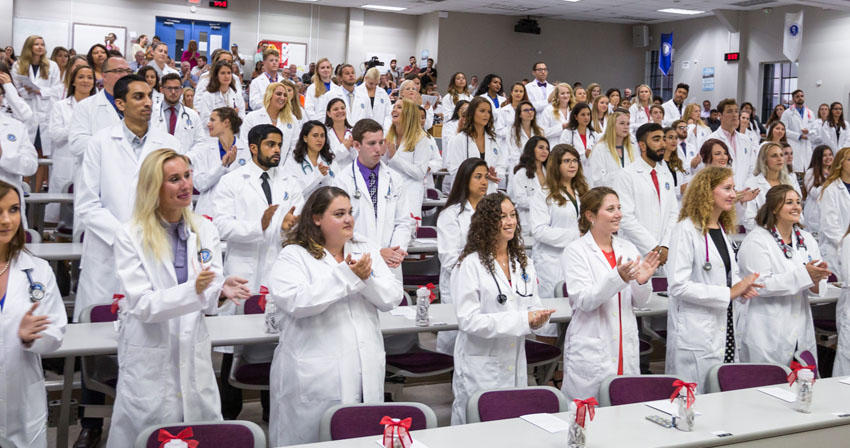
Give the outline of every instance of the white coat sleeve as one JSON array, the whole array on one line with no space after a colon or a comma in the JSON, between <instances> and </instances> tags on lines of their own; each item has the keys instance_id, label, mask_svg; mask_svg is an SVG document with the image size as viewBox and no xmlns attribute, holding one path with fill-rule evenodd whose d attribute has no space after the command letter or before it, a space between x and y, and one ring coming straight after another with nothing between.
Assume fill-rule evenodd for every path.
<instances>
[{"instance_id":1,"label":"white coat sleeve","mask_svg":"<svg viewBox=\"0 0 850 448\"><path fill-rule=\"evenodd\" d=\"M622 219L620 225L621 235L636 246L640 254L646 254L660 243L652 234L638 219L636 215L636 207L638 207L635 198L635 194L634 175L630 172L620 172L613 180L613 189L618 192L620 200L622 213Z\"/></svg>"},{"instance_id":2,"label":"white coat sleeve","mask_svg":"<svg viewBox=\"0 0 850 448\"><path fill-rule=\"evenodd\" d=\"M775 242L765 240L763 232L750 233L741 245L738 254L738 264L743 275L748 275L754 273L759 273L758 282L765 285L759 291L759 297L751 300L765 300L766 298L796 294L814 285L804 265L795 263L792 270L782 273L773 272L771 260L777 256L771 256L772 250L777 250Z\"/></svg>"},{"instance_id":3,"label":"white coat sleeve","mask_svg":"<svg viewBox=\"0 0 850 448\"><path fill-rule=\"evenodd\" d=\"M52 270L47 263L42 260L35 260L36 266L35 278L43 279L46 295L34 312L34 315L47 315L50 323L46 329L40 333L41 338L37 339L28 347L23 348L28 351L40 354L46 354L55 351L61 346L67 324L67 314Z\"/></svg>"},{"instance_id":4,"label":"white coat sleeve","mask_svg":"<svg viewBox=\"0 0 850 448\"><path fill-rule=\"evenodd\" d=\"M408 189L401 189L400 195L395 208L393 222L393 229L389 247L400 246L401 250L406 251L411 240L416 227L416 222L413 216L412 205L419 204L421 208L422 198L417 196L421 192L417 189L406 188Z\"/></svg>"},{"instance_id":5,"label":"white coat sleeve","mask_svg":"<svg viewBox=\"0 0 850 448\"><path fill-rule=\"evenodd\" d=\"M489 274L484 272L484 268L476 258L478 254L473 253L466 258L452 276L451 285L451 295L455 303L459 330L483 338L495 338L501 336L515 336L519 337L529 334L531 331L528 320L528 314L526 310L510 310L492 313L481 313L481 289L482 276L489 280Z\"/></svg>"},{"instance_id":6,"label":"white coat sleeve","mask_svg":"<svg viewBox=\"0 0 850 448\"><path fill-rule=\"evenodd\" d=\"M95 100L90 100L80 107L83 103L78 104L74 109L69 127L69 133L68 137L69 143L69 148L71 152L78 160L82 159L85 152L92 137L92 131L90 128L92 111L91 102Z\"/></svg>"},{"instance_id":7,"label":"white coat sleeve","mask_svg":"<svg viewBox=\"0 0 850 448\"><path fill-rule=\"evenodd\" d=\"M64 105L59 102L53 104L50 114L48 126L51 143L57 147L67 143L69 131L69 123L65 118L63 111Z\"/></svg>"},{"instance_id":8,"label":"white coat sleeve","mask_svg":"<svg viewBox=\"0 0 850 448\"><path fill-rule=\"evenodd\" d=\"M785 110L782 115L780 119L786 127L786 140L792 140L799 141L802 134L799 129L796 129L796 127L791 125L792 118L791 114L797 113L793 108Z\"/></svg>"},{"instance_id":9,"label":"white coat sleeve","mask_svg":"<svg viewBox=\"0 0 850 448\"><path fill-rule=\"evenodd\" d=\"M561 264L566 280L570 303L573 310L592 311L610 300L614 296L628 285L620 276L617 269L611 269L600 279L594 281L590 265L590 260L586 259L586 252L580 249L581 239L576 244L575 251L568 247L561 256Z\"/></svg>"},{"instance_id":10,"label":"white coat sleeve","mask_svg":"<svg viewBox=\"0 0 850 448\"><path fill-rule=\"evenodd\" d=\"M31 123L33 116L33 112L31 108L19 94L17 90L12 83L7 83L2 85L3 90L5 93L5 102L11 108L13 117L24 123Z\"/></svg>"},{"instance_id":11,"label":"white coat sleeve","mask_svg":"<svg viewBox=\"0 0 850 448\"><path fill-rule=\"evenodd\" d=\"M13 174L23 176L29 176L34 174L38 168L37 153L33 145L28 136L27 129L23 123L18 122L13 124L16 136L15 141L10 141L8 138L0 140L0 169Z\"/></svg>"},{"instance_id":12,"label":"white coat sleeve","mask_svg":"<svg viewBox=\"0 0 850 448\"><path fill-rule=\"evenodd\" d=\"M243 201L238 192L231 183L218 183L213 191L214 199L214 222L222 240L235 243L253 243L261 240L264 234L261 221L263 210L256 213L253 218L236 214L236 204ZM272 222L267 229L272 228Z\"/></svg>"},{"instance_id":13,"label":"white coat sleeve","mask_svg":"<svg viewBox=\"0 0 850 448\"><path fill-rule=\"evenodd\" d=\"M547 200L540 196L534 196L529 200L530 206L529 221L532 235L536 241L551 246L564 248L570 243L578 239L579 234L577 225L569 225L562 227L553 225ZM572 207L572 203L566 203L564 206Z\"/></svg>"},{"instance_id":14,"label":"white coat sleeve","mask_svg":"<svg viewBox=\"0 0 850 448\"><path fill-rule=\"evenodd\" d=\"M339 263L333 268L328 268L325 264L311 263L312 256L302 248L295 246L286 246L279 254L270 273L270 294L279 309L295 318L303 318L320 314L333 304L365 289L366 285L348 266L345 262Z\"/></svg>"},{"instance_id":15,"label":"white coat sleeve","mask_svg":"<svg viewBox=\"0 0 850 448\"><path fill-rule=\"evenodd\" d=\"M821 197L819 201L820 219L820 231L827 242L834 247L838 248L844 235L847 230L847 223L846 218L841 216L840 192L837 188L843 188L840 178L836 180L826 188L821 188Z\"/></svg>"},{"instance_id":16,"label":"white coat sleeve","mask_svg":"<svg viewBox=\"0 0 850 448\"><path fill-rule=\"evenodd\" d=\"M80 177L80 186L75 189L75 198L74 203L80 218L85 228L93 233L109 245L113 245L115 234L121 224L115 216L103 206L101 199L101 175L102 147L95 141L89 139L89 147L85 152Z\"/></svg>"},{"instance_id":17,"label":"white coat sleeve","mask_svg":"<svg viewBox=\"0 0 850 448\"><path fill-rule=\"evenodd\" d=\"M674 227L667 265L667 271L670 295L676 299L702 306L714 308L727 308L730 300L730 288L722 284L710 284L692 281L692 274L693 259L697 256L690 241L691 236L685 226L692 224L686 223L678 224ZM722 262L717 268L722 269Z\"/></svg>"},{"instance_id":18,"label":"white coat sleeve","mask_svg":"<svg viewBox=\"0 0 850 448\"><path fill-rule=\"evenodd\" d=\"M845 237L840 248L840 255L842 260L850 260L850 237ZM850 281L850 262L845 262L840 267L840 272L836 272L837 277L846 281ZM832 269L836 269L833 266Z\"/></svg>"},{"instance_id":19,"label":"white coat sleeve","mask_svg":"<svg viewBox=\"0 0 850 448\"><path fill-rule=\"evenodd\" d=\"M388 165L399 173L416 182L423 182L428 170L428 166L431 156L430 148L428 146L429 141L427 137L423 137L417 144L413 151L413 157L404 157L406 154L401 157L398 157L401 148L396 152L395 156L390 159Z\"/></svg>"},{"instance_id":20,"label":"white coat sleeve","mask_svg":"<svg viewBox=\"0 0 850 448\"><path fill-rule=\"evenodd\" d=\"M255 110L262 109L264 106L263 101L265 93L264 89L260 87L261 85L260 76L259 76L252 81L249 86L249 90L250 94L249 103L251 110Z\"/></svg>"},{"instance_id":21,"label":"white coat sleeve","mask_svg":"<svg viewBox=\"0 0 850 448\"><path fill-rule=\"evenodd\" d=\"M216 298L221 287L217 288L213 282L204 293L197 294L195 288L196 275L190 275L186 282L164 289L155 288L143 263L140 249L133 240L130 227L124 226L117 232L113 249L116 262L116 273L126 297L121 300L121 311L145 323L165 322L173 318L208 308L210 298L208 294L213 293ZM218 245L213 245L214 254L211 269L219 279L222 275L221 256ZM190 258L193 254L187 254Z\"/></svg>"},{"instance_id":22,"label":"white coat sleeve","mask_svg":"<svg viewBox=\"0 0 850 448\"><path fill-rule=\"evenodd\" d=\"M400 303L404 295L402 283L388 267L381 255L379 250L370 250L371 255L372 271L371 276L364 281L365 287L362 293L363 297L381 311L389 311Z\"/></svg>"},{"instance_id":23,"label":"white coat sleeve","mask_svg":"<svg viewBox=\"0 0 850 448\"><path fill-rule=\"evenodd\" d=\"M449 140L447 148L443 150L443 157L445 161L445 167L453 178L456 175L460 165L467 157L467 135L459 132Z\"/></svg>"},{"instance_id":24,"label":"white coat sleeve","mask_svg":"<svg viewBox=\"0 0 850 448\"><path fill-rule=\"evenodd\" d=\"M202 193L212 189L223 175L227 173L228 168L223 165L218 157L212 157L206 152L211 152L215 150L203 141L193 146L187 155L190 159L192 163L194 188Z\"/></svg>"},{"instance_id":25,"label":"white coat sleeve","mask_svg":"<svg viewBox=\"0 0 850 448\"><path fill-rule=\"evenodd\" d=\"M460 227L457 215L452 212L454 208L450 211L443 209L437 220L437 244L439 261L441 266L445 266L449 271L453 270L459 256L466 243L466 236Z\"/></svg>"},{"instance_id":26,"label":"white coat sleeve","mask_svg":"<svg viewBox=\"0 0 850 448\"><path fill-rule=\"evenodd\" d=\"M323 122L325 121L320 119L325 115L325 111L317 111L319 102L319 98L315 97L315 85L311 84L308 88L305 94L305 102L304 111L306 112L308 120L319 120Z\"/></svg>"}]
</instances>

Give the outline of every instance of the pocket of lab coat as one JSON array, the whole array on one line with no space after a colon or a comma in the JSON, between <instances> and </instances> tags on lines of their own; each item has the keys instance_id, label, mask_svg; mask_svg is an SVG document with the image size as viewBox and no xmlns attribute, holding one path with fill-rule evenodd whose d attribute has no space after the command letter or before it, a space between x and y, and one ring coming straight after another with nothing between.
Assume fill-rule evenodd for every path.
<instances>
[{"instance_id":1,"label":"pocket of lab coat","mask_svg":"<svg viewBox=\"0 0 850 448\"><path fill-rule=\"evenodd\" d=\"M496 389L510 386L514 383L512 372L507 369L507 366L502 366L498 357L482 355L467 355L463 356L469 369L465 369L465 376L476 386L473 391Z\"/></svg>"},{"instance_id":2,"label":"pocket of lab coat","mask_svg":"<svg viewBox=\"0 0 850 448\"><path fill-rule=\"evenodd\" d=\"M716 318L712 313L695 310L680 310L678 316L678 327L676 344L678 348L685 350L713 351L714 342L719 335L723 341L725 338L725 334L721 335L717 333L723 330L715 328L714 321Z\"/></svg>"},{"instance_id":3,"label":"pocket of lab coat","mask_svg":"<svg viewBox=\"0 0 850 448\"><path fill-rule=\"evenodd\" d=\"M591 337L572 336L569 341L567 349L567 360L565 360L565 368L569 368L572 372L571 375L582 377L586 379L594 379L599 376L610 361L606 358L604 347L605 343L602 339Z\"/></svg>"},{"instance_id":4,"label":"pocket of lab coat","mask_svg":"<svg viewBox=\"0 0 850 448\"><path fill-rule=\"evenodd\" d=\"M173 368L168 349L159 347L147 347L128 344L127 349L122 351L119 356L119 378L124 385L133 385L119 392L138 400L160 402L161 396L151 392L152 390L161 391L173 391L175 388L173 384L167 384L172 382L171 376L168 371Z\"/></svg>"},{"instance_id":5,"label":"pocket of lab coat","mask_svg":"<svg viewBox=\"0 0 850 448\"><path fill-rule=\"evenodd\" d=\"M337 357L314 357L297 359L296 371L297 387L299 398L302 403L321 402L339 400L341 394L339 361Z\"/></svg>"}]
</instances>

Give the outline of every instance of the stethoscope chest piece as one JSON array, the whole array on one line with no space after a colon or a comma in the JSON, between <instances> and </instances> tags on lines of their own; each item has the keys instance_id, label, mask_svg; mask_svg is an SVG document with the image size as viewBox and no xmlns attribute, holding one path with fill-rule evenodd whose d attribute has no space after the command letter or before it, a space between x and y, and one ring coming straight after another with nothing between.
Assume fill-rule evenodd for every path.
<instances>
[{"instance_id":1,"label":"stethoscope chest piece","mask_svg":"<svg viewBox=\"0 0 850 448\"><path fill-rule=\"evenodd\" d=\"M711 263L709 262L705 262L703 266L703 270L707 271L705 272L711 271L712 267Z\"/></svg>"},{"instance_id":2,"label":"stethoscope chest piece","mask_svg":"<svg viewBox=\"0 0 850 448\"><path fill-rule=\"evenodd\" d=\"M35 282L30 285L29 291L30 293L30 299L32 303L40 302L44 298L45 294L45 289L44 285L39 282Z\"/></svg>"}]
</instances>

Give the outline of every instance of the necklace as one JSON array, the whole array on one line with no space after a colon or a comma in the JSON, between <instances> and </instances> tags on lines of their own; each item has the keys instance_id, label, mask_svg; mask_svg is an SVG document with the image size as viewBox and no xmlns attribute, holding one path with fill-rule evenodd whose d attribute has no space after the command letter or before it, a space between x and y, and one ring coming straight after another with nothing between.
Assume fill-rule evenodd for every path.
<instances>
[{"instance_id":1,"label":"necklace","mask_svg":"<svg viewBox=\"0 0 850 448\"><path fill-rule=\"evenodd\" d=\"M0 276L1 276L6 273L10 265L10 261L6 263L6 264L0 272Z\"/></svg>"},{"instance_id":2,"label":"necklace","mask_svg":"<svg viewBox=\"0 0 850 448\"><path fill-rule=\"evenodd\" d=\"M782 238L779 235L775 227L770 230L770 232L775 240L782 251L785 257L789 259L792 258L790 241L786 244ZM806 249L804 239L800 232L798 227L795 224L792 229L797 241L797 245L799 249Z\"/></svg>"}]
</instances>

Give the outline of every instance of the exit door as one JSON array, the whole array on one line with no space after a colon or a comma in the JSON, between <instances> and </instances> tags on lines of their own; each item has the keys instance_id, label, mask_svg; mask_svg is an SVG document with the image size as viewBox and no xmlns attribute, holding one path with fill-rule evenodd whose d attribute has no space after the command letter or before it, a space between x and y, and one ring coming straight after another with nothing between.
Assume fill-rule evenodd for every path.
<instances>
[{"instance_id":1,"label":"exit door","mask_svg":"<svg viewBox=\"0 0 850 448\"><path fill-rule=\"evenodd\" d=\"M210 54L215 50L220 48L229 49L229 32L230 22L214 22L162 17L157 16L156 21L156 35L160 37L160 40L168 45L170 56L176 61L180 61L183 51L187 50L190 40L198 41L198 52L210 59Z\"/></svg>"}]
</instances>

